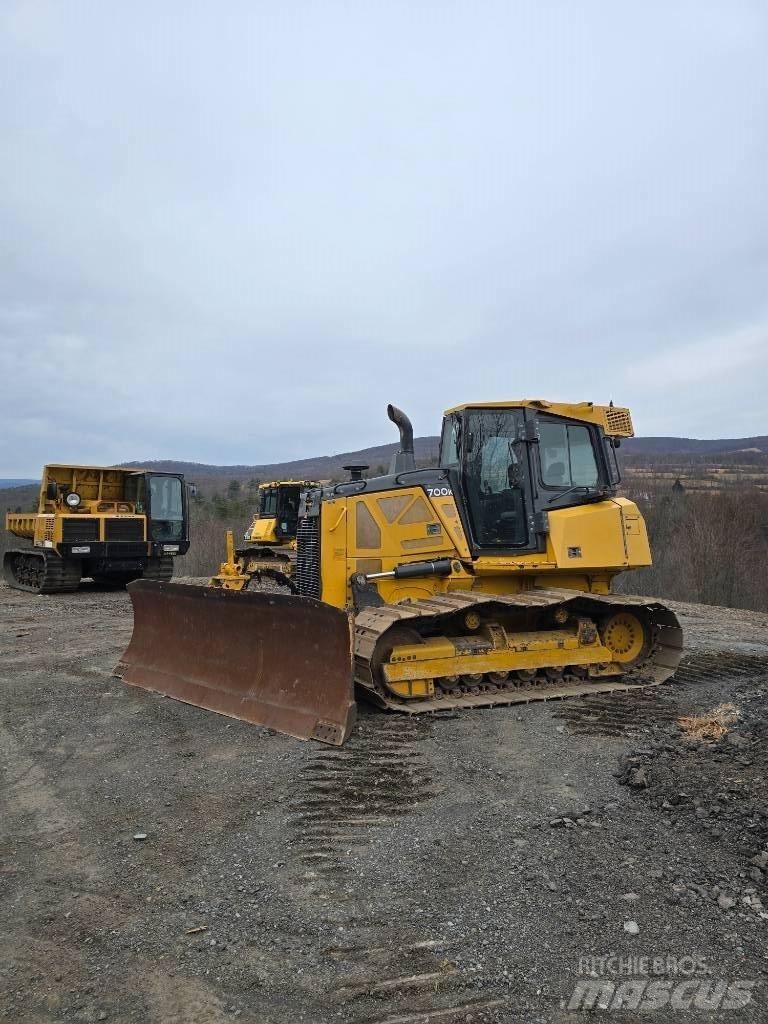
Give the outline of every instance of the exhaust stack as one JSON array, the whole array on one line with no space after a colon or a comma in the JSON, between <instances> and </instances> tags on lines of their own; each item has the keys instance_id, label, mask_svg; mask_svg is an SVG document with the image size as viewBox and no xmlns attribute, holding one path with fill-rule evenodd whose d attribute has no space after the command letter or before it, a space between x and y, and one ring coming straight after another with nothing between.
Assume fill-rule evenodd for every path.
<instances>
[{"instance_id":1,"label":"exhaust stack","mask_svg":"<svg viewBox=\"0 0 768 1024\"><path fill-rule=\"evenodd\" d=\"M341 467L346 471L350 473L349 481L352 482L363 479L363 475L369 468L368 464L355 463Z\"/></svg>"},{"instance_id":2,"label":"exhaust stack","mask_svg":"<svg viewBox=\"0 0 768 1024\"><path fill-rule=\"evenodd\" d=\"M400 435L400 450L393 455L390 465L390 473L393 474L416 469L413 440L413 427L408 417L399 409L390 403L387 407L388 418L398 427Z\"/></svg>"}]
</instances>

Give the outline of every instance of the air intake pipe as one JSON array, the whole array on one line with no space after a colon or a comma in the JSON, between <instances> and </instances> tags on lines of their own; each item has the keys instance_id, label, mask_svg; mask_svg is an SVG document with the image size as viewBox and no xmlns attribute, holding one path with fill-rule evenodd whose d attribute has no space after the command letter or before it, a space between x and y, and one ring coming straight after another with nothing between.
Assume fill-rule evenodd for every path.
<instances>
[{"instance_id":1,"label":"air intake pipe","mask_svg":"<svg viewBox=\"0 0 768 1024\"><path fill-rule=\"evenodd\" d=\"M413 427L408 417L399 409L390 403L387 407L388 418L398 427L400 435L400 450L393 455L390 465L390 473L393 474L416 469L413 439Z\"/></svg>"}]
</instances>

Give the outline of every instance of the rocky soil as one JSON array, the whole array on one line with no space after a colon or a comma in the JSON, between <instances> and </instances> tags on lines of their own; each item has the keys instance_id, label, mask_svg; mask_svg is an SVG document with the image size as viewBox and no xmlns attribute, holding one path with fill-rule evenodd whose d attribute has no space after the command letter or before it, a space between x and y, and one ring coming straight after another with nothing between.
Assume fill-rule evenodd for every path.
<instances>
[{"instance_id":1,"label":"rocky soil","mask_svg":"<svg viewBox=\"0 0 768 1024\"><path fill-rule=\"evenodd\" d=\"M731 1020L765 1021L768 972L766 933L766 688L768 684L768 615L679 605L688 652L676 682L640 695L612 695L411 720L363 709L355 735L343 750L301 742L124 686L110 674L132 630L128 596L87 586L75 595L36 597L0 588L0 1016L15 1023L77 1021L290 1024L419 1024L423 1022L559 1022L591 1017L567 1006L589 958L696 958L711 979L755 981L749 1004L726 1015ZM728 700L739 710L736 722L718 742L692 742L677 724L678 717L707 711ZM659 1020L702 1020L707 1014L693 1006L656 1013ZM615 1020L637 1020L637 1013L615 1010Z\"/></svg>"},{"instance_id":2,"label":"rocky soil","mask_svg":"<svg viewBox=\"0 0 768 1024\"><path fill-rule=\"evenodd\" d=\"M741 920L749 920L755 912L764 921L768 921L768 910L762 900L768 901L768 717L764 685L751 683L734 687L727 711L735 720L719 738L696 735L687 723L664 730L661 736L621 759L617 779L631 788L655 810L667 827L684 830L694 836L696 842L710 843L715 853L708 876L691 885L681 878L675 890L684 901L713 901L723 910L733 910ZM729 876L723 869L726 861L736 864L737 871Z\"/></svg>"}]
</instances>

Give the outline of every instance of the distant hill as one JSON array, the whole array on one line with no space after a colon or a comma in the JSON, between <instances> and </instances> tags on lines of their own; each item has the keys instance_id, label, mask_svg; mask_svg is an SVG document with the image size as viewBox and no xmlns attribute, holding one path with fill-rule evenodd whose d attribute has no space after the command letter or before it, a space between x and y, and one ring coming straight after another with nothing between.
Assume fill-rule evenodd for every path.
<instances>
[{"instance_id":1,"label":"distant hill","mask_svg":"<svg viewBox=\"0 0 768 1024\"><path fill-rule=\"evenodd\" d=\"M31 484L37 484L38 480L27 478L22 478L18 479L10 478L0 478L0 490L10 488L20 487Z\"/></svg>"},{"instance_id":2,"label":"distant hill","mask_svg":"<svg viewBox=\"0 0 768 1024\"><path fill-rule=\"evenodd\" d=\"M181 472L191 481L197 482L201 479L218 477L227 482L232 479L246 480L250 478L258 478L262 480L283 479L316 479L323 480L342 475L344 465L354 463L367 465L375 472L379 466L388 467L389 461L399 446L397 442L349 452L270 464L217 466L208 464L163 460L126 463L127 466L139 466L166 472ZM414 440L415 455L418 462L427 463L437 459L439 437L420 437Z\"/></svg>"},{"instance_id":3,"label":"distant hill","mask_svg":"<svg viewBox=\"0 0 768 1024\"><path fill-rule=\"evenodd\" d=\"M697 439L673 437L638 437L627 439L622 443L622 448L629 454L651 455L656 454L672 454L681 455L688 454L703 455L742 451L760 451L768 454L768 436L762 436L734 439Z\"/></svg>"},{"instance_id":4,"label":"distant hill","mask_svg":"<svg viewBox=\"0 0 768 1024\"><path fill-rule=\"evenodd\" d=\"M219 466L207 464L166 460L151 462L138 462L125 464L153 468L159 471L184 473L191 481L218 478L224 480L258 478L262 480L277 479L326 479L343 474L343 465L353 463L367 464L373 472L380 466L387 466L392 455L399 447L396 442L346 453L268 464ZM705 440L671 437L638 437L624 440L621 452L631 456L678 455L711 455L744 451L768 453L768 435L738 439ZM437 459L440 438L434 436L415 438L414 445L417 461L427 463Z\"/></svg>"},{"instance_id":5,"label":"distant hill","mask_svg":"<svg viewBox=\"0 0 768 1024\"><path fill-rule=\"evenodd\" d=\"M0 487L0 524L4 524L4 515L6 510L26 512L36 510L38 501L39 487L39 481L33 481L20 486Z\"/></svg>"},{"instance_id":6,"label":"distant hill","mask_svg":"<svg viewBox=\"0 0 768 1024\"><path fill-rule=\"evenodd\" d=\"M167 460L130 462L123 465L151 468L159 471L183 473L189 481L197 483L206 491L215 491L235 479L245 483L254 477L260 480L283 479L327 479L344 477L343 465L354 463L369 465L371 476L386 466L399 445L395 442L354 451L275 463L247 465L241 464L224 466L184 461ZM747 438L706 440L674 437L638 437L625 440L620 451L626 457L665 461L670 456L705 458L732 455L739 452L752 453L752 459L768 454L768 435ZM21 481L0 477L0 513L7 508L31 509L36 506L38 481ZM439 440L437 436L415 438L414 446L417 462L422 465L433 464L437 459Z\"/></svg>"}]
</instances>

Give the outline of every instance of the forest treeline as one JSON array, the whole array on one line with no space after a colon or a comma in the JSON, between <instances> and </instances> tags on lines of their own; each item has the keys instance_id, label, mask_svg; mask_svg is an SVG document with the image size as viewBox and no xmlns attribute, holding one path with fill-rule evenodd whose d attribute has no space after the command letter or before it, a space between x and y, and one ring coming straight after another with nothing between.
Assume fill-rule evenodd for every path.
<instances>
[{"instance_id":1,"label":"forest treeline","mask_svg":"<svg viewBox=\"0 0 768 1024\"><path fill-rule=\"evenodd\" d=\"M668 480L644 481L641 485L625 487L624 494L637 502L646 521L653 553L654 566L629 572L617 578L616 589L669 599L764 611L768 611L768 493L748 482L731 484L716 491L694 490L671 486ZM190 496L191 552L176 561L176 575L204 577L214 573L225 556L225 530L234 530L236 544L240 544L257 505L259 478L246 481L230 480L223 488L206 493L199 490ZM19 544L19 540L0 530L0 553ZM386 471L385 466L373 466L369 475L378 475Z\"/></svg>"},{"instance_id":2,"label":"forest treeline","mask_svg":"<svg viewBox=\"0 0 768 1024\"><path fill-rule=\"evenodd\" d=\"M768 494L752 486L732 486L714 493L644 486L643 492L634 496L631 491L626 495L636 500L645 518L653 554L653 566L628 573L620 578L620 590L670 599L764 611L768 609Z\"/></svg>"}]
</instances>

